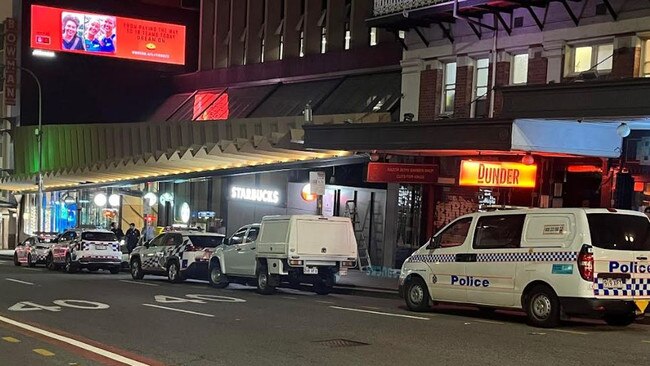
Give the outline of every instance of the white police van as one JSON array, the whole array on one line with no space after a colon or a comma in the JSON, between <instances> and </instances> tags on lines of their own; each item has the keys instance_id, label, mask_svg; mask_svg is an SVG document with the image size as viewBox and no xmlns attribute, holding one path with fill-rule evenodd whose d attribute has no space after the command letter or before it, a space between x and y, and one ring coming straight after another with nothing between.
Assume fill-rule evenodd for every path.
<instances>
[{"instance_id":1,"label":"white police van","mask_svg":"<svg viewBox=\"0 0 650 366\"><path fill-rule=\"evenodd\" d=\"M442 229L425 245L412 254L403 265L399 280L400 292L410 310L421 311L428 309L431 302L448 302L477 305L481 308L514 308L523 309L532 325L543 327L557 326L562 318L569 316L583 316L603 318L608 324L624 326L633 322L636 316L644 312L650 298L650 220L640 212L609 209L575 209L530 209L473 213L460 217Z\"/></svg>"}]
</instances>

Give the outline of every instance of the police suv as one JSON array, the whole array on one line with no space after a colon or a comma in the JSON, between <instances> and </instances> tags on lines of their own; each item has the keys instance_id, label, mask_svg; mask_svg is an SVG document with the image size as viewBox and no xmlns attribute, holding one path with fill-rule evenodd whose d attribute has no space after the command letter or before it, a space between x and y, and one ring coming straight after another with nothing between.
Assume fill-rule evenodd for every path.
<instances>
[{"instance_id":1,"label":"police suv","mask_svg":"<svg viewBox=\"0 0 650 366\"><path fill-rule=\"evenodd\" d=\"M184 230L178 231L170 230L159 235L150 241L142 244L134 249L130 257L130 269L132 277L137 280L142 279L145 274L167 275L170 282L182 282L185 278L208 279L208 264L214 250L218 246L222 244L225 235L216 233L204 233L197 230Z\"/></svg>"},{"instance_id":2,"label":"police suv","mask_svg":"<svg viewBox=\"0 0 650 366\"><path fill-rule=\"evenodd\" d=\"M63 267L66 272L72 273L84 268L93 271L101 269L109 270L112 274L116 274L120 272L121 256L122 256L117 238L113 232L99 229L72 229L65 232L59 237L58 242L52 245L47 256L46 261L47 267L52 270Z\"/></svg>"},{"instance_id":3,"label":"police suv","mask_svg":"<svg viewBox=\"0 0 650 366\"><path fill-rule=\"evenodd\" d=\"M562 318L569 316L601 317L610 325L626 326L645 311L650 295L650 220L640 212L609 209L576 209L531 209L474 213L460 217L442 229L425 245L412 254L403 265L399 280L400 293L411 311L425 311L432 302L448 302L477 305L481 308L517 308L525 311L531 325L543 327L556 327Z\"/></svg>"}]
</instances>

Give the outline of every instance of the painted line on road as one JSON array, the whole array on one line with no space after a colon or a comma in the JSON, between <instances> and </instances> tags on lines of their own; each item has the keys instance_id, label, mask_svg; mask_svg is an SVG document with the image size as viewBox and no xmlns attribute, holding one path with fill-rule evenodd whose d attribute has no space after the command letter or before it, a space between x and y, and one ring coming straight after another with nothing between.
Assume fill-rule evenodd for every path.
<instances>
[{"instance_id":1,"label":"painted line on road","mask_svg":"<svg viewBox=\"0 0 650 366\"><path fill-rule=\"evenodd\" d=\"M296 297L286 296L282 296L282 298L287 299L293 300L297 299Z\"/></svg>"},{"instance_id":2,"label":"painted line on road","mask_svg":"<svg viewBox=\"0 0 650 366\"><path fill-rule=\"evenodd\" d=\"M489 324L493 324L502 325L506 323L495 321L487 320L475 319L474 321L476 322Z\"/></svg>"},{"instance_id":3,"label":"painted line on road","mask_svg":"<svg viewBox=\"0 0 650 366\"><path fill-rule=\"evenodd\" d=\"M51 357L55 355L55 354L45 349L33 349L33 353L34 352L42 356L47 357Z\"/></svg>"},{"instance_id":4,"label":"painted line on road","mask_svg":"<svg viewBox=\"0 0 650 366\"><path fill-rule=\"evenodd\" d=\"M399 314L382 312L367 310L351 308L348 308L336 306L331 306L329 307L334 309L341 310L345 310L349 311L367 313L371 314L388 316L395 317L399 317L420 320L430 320L430 318L424 317L415 316Z\"/></svg>"},{"instance_id":5,"label":"painted line on road","mask_svg":"<svg viewBox=\"0 0 650 366\"><path fill-rule=\"evenodd\" d=\"M361 306L364 308L374 310L379 310L382 308L371 306Z\"/></svg>"},{"instance_id":6,"label":"painted line on road","mask_svg":"<svg viewBox=\"0 0 650 366\"><path fill-rule=\"evenodd\" d=\"M31 271L37 271L41 272L43 270L38 268L32 268L24 267L21 269Z\"/></svg>"},{"instance_id":7,"label":"painted line on road","mask_svg":"<svg viewBox=\"0 0 650 366\"><path fill-rule=\"evenodd\" d=\"M137 284L147 286L157 287L160 285L150 283L142 282L127 280L120 280L120 282L135 284Z\"/></svg>"},{"instance_id":8,"label":"painted line on road","mask_svg":"<svg viewBox=\"0 0 650 366\"><path fill-rule=\"evenodd\" d=\"M326 304L335 304L337 303L329 301L315 300L315 302Z\"/></svg>"},{"instance_id":9,"label":"painted line on road","mask_svg":"<svg viewBox=\"0 0 650 366\"><path fill-rule=\"evenodd\" d=\"M10 343L20 343L21 341L13 337L3 337L2 339L7 342Z\"/></svg>"},{"instance_id":10,"label":"painted line on road","mask_svg":"<svg viewBox=\"0 0 650 366\"><path fill-rule=\"evenodd\" d=\"M650 340L643 340L642 343L650 343Z\"/></svg>"},{"instance_id":11,"label":"painted line on road","mask_svg":"<svg viewBox=\"0 0 650 366\"><path fill-rule=\"evenodd\" d=\"M62 342L81 349L104 357L131 366L149 366L149 365L106 350L74 339L51 332L26 324L1 316L0 317L0 321L31 332Z\"/></svg>"},{"instance_id":12,"label":"painted line on road","mask_svg":"<svg viewBox=\"0 0 650 366\"><path fill-rule=\"evenodd\" d=\"M214 315L202 313L186 310L178 309L167 307L151 304L141 304L144 306L169 310L174 311L191 314L203 316L208 317L214 317Z\"/></svg>"},{"instance_id":13,"label":"painted line on road","mask_svg":"<svg viewBox=\"0 0 650 366\"><path fill-rule=\"evenodd\" d=\"M584 332L570 330L556 329L549 329L549 331L571 334L576 335L587 335L590 333Z\"/></svg>"},{"instance_id":14,"label":"painted line on road","mask_svg":"<svg viewBox=\"0 0 650 366\"><path fill-rule=\"evenodd\" d=\"M23 281L15 279L9 278L4 278L8 281L29 285L34 285L34 283Z\"/></svg>"}]
</instances>

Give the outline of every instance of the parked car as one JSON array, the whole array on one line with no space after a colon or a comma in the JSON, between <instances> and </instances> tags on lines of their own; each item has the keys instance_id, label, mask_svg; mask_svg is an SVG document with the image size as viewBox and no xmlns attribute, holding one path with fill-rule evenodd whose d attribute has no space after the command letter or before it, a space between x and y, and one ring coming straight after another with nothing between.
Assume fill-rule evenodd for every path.
<instances>
[{"instance_id":1,"label":"parked car","mask_svg":"<svg viewBox=\"0 0 650 366\"><path fill-rule=\"evenodd\" d=\"M259 293L271 295L282 280L294 284L305 283L313 284L314 291L319 294L328 294L334 285L336 274L343 275L347 274L347 269L355 265L357 257L357 244L350 219L341 217L326 217L310 215L294 215L292 216L265 216L260 224L248 225L240 229L227 241L215 251L210 261L210 283L216 288L225 288L230 282L247 283L256 283Z\"/></svg>"},{"instance_id":2,"label":"parked car","mask_svg":"<svg viewBox=\"0 0 650 366\"><path fill-rule=\"evenodd\" d=\"M196 230L184 230L176 231L172 230L162 233L153 239L140 245L134 249L130 256L130 269L132 277L137 280L142 279L146 274L167 275L170 282L181 282L188 278L208 280L208 263L215 248L222 244L225 237L223 234L201 232Z\"/></svg>"},{"instance_id":3,"label":"parked car","mask_svg":"<svg viewBox=\"0 0 650 366\"><path fill-rule=\"evenodd\" d=\"M108 270L113 274L119 273L122 260L122 253L120 249L120 245L115 234L110 231L98 229L72 229L65 232L60 236L57 243L53 244L47 258L47 265L49 269L54 270L63 267L66 272L73 273L85 268L91 271L96 271L100 269Z\"/></svg>"},{"instance_id":4,"label":"parked car","mask_svg":"<svg viewBox=\"0 0 650 366\"><path fill-rule=\"evenodd\" d=\"M542 327L555 327L565 316L582 316L603 318L610 325L624 326L632 323L637 315L642 314L650 297L650 221L643 213L623 210L563 208L559 209L532 209L475 213L460 217L441 230L426 244L410 256L401 269L399 288L408 308L414 311L426 311L432 302L445 302L474 304L481 308L512 308L524 310L531 325Z\"/></svg>"},{"instance_id":5,"label":"parked car","mask_svg":"<svg viewBox=\"0 0 650 366\"><path fill-rule=\"evenodd\" d=\"M15 249L14 256L14 263L17 267L24 263L30 267L34 267L38 264L45 264L47 256L53 243L48 242L43 238L35 236L30 236L21 243L19 243Z\"/></svg>"}]
</instances>

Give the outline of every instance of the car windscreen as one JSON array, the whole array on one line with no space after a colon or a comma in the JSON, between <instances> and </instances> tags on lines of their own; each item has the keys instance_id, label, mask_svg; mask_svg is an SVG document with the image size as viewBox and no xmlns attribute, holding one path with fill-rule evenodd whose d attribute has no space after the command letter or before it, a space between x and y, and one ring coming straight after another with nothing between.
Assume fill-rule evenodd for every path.
<instances>
[{"instance_id":1,"label":"car windscreen","mask_svg":"<svg viewBox=\"0 0 650 366\"><path fill-rule=\"evenodd\" d=\"M613 214L587 214L591 236L592 245L602 249L630 251L650 251L650 222L646 217L611 213Z\"/></svg>"},{"instance_id":2,"label":"car windscreen","mask_svg":"<svg viewBox=\"0 0 650 366\"><path fill-rule=\"evenodd\" d=\"M189 235L188 237L192 243L195 248L214 248L222 244L224 237L220 236L212 235Z\"/></svg>"},{"instance_id":3,"label":"car windscreen","mask_svg":"<svg viewBox=\"0 0 650 366\"><path fill-rule=\"evenodd\" d=\"M86 232L82 233L82 240L87 241L117 241L117 237L113 233L107 232Z\"/></svg>"}]
</instances>

